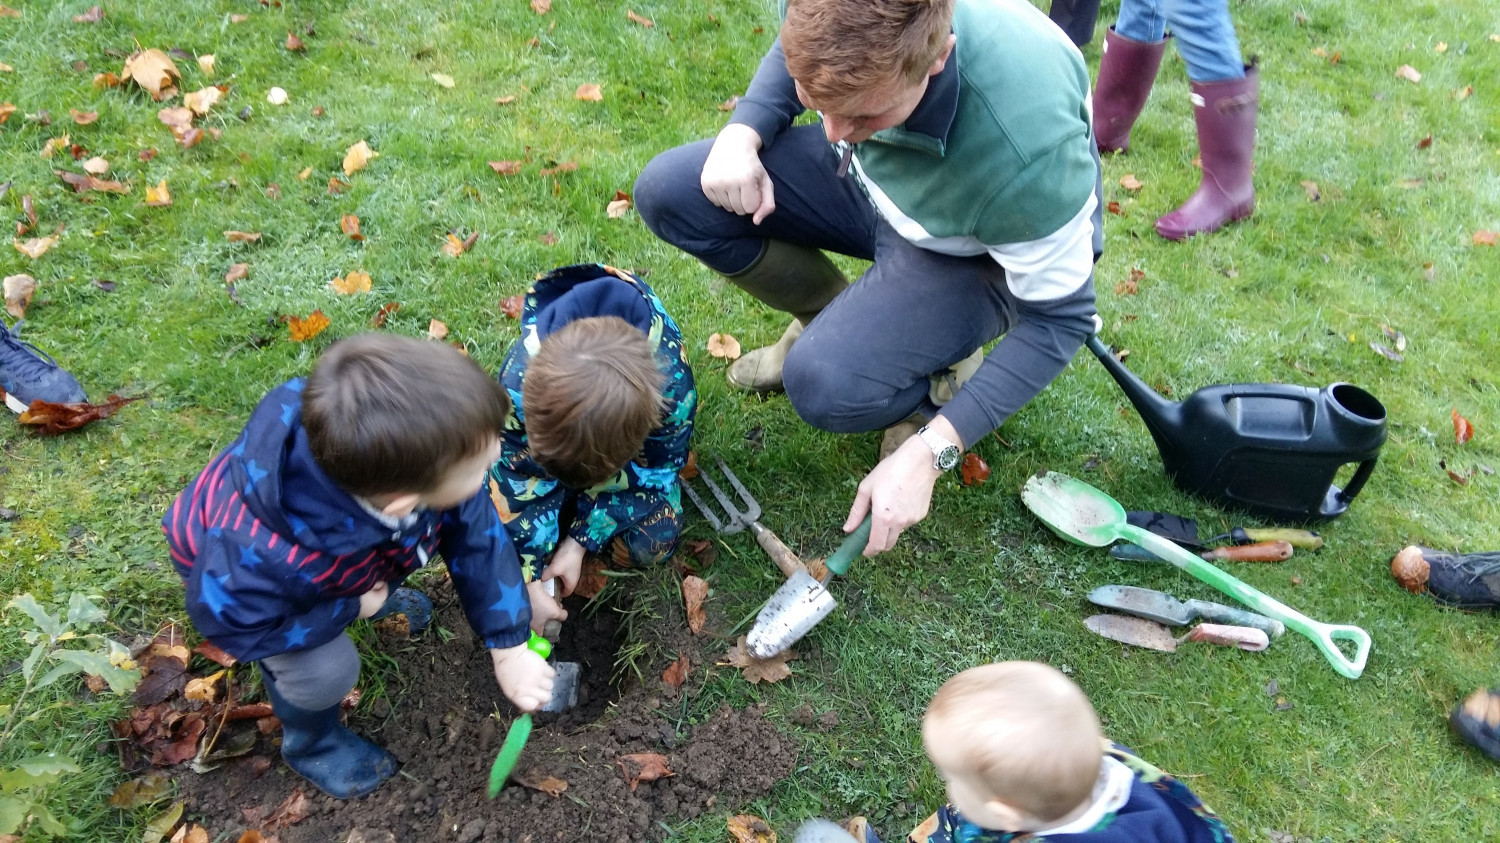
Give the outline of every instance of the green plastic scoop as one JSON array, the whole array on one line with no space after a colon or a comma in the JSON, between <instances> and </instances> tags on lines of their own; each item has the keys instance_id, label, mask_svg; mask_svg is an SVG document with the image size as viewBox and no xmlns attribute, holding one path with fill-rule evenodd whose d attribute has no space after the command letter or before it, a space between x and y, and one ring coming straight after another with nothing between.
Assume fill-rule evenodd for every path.
<instances>
[{"instance_id":1,"label":"green plastic scoop","mask_svg":"<svg viewBox=\"0 0 1500 843\"><path fill-rule=\"evenodd\" d=\"M1107 494L1081 481L1060 473L1043 471L1030 478L1021 492L1022 500L1032 512L1062 538L1081 545L1102 547L1120 539L1131 541L1259 613L1277 620L1313 641L1337 672L1348 678L1358 678L1365 667L1372 641L1363 629L1350 625L1331 625L1315 621L1244 583L1176 544L1144 529L1129 524L1123 507ZM1336 643L1336 639L1354 642L1356 655L1350 660Z\"/></svg>"},{"instance_id":2,"label":"green plastic scoop","mask_svg":"<svg viewBox=\"0 0 1500 843\"><path fill-rule=\"evenodd\" d=\"M532 730L532 716L530 711L522 714L513 721L490 772L488 788L488 797L492 799L496 798L516 765ZM532 631L526 645L529 649L546 659L551 655L551 644L547 639Z\"/></svg>"}]
</instances>

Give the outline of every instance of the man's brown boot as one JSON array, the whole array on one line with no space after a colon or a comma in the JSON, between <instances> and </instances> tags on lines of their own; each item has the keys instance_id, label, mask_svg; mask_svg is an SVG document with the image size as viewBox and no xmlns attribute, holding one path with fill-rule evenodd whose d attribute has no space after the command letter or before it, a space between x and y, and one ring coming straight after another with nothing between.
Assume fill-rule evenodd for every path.
<instances>
[{"instance_id":1,"label":"man's brown boot","mask_svg":"<svg viewBox=\"0 0 1500 843\"><path fill-rule=\"evenodd\" d=\"M848 285L847 278L819 249L768 239L760 257L748 268L725 278L775 309L791 313L795 318L779 340L773 345L749 351L731 365L727 378L732 387L761 393L782 390L782 366L789 351L808 323Z\"/></svg>"}]
</instances>

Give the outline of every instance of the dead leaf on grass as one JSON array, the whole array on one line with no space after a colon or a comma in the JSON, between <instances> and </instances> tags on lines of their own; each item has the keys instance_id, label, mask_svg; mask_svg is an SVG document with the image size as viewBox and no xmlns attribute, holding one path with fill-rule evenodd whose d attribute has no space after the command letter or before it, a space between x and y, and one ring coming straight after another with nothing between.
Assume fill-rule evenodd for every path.
<instances>
[{"instance_id":1,"label":"dead leaf on grass","mask_svg":"<svg viewBox=\"0 0 1500 843\"><path fill-rule=\"evenodd\" d=\"M1453 408L1452 411L1452 420L1455 434L1456 442L1461 445L1466 443L1472 439L1474 431L1472 423Z\"/></svg>"},{"instance_id":2,"label":"dead leaf on grass","mask_svg":"<svg viewBox=\"0 0 1500 843\"><path fill-rule=\"evenodd\" d=\"M1130 173L1125 175L1119 180L1119 184L1128 191L1138 191L1144 186L1142 182L1138 180L1134 174Z\"/></svg>"},{"instance_id":3,"label":"dead leaf on grass","mask_svg":"<svg viewBox=\"0 0 1500 843\"><path fill-rule=\"evenodd\" d=\"M757 659L749 653L747 645L747 636L742 635L726 654L725 658L728 665L740 668L745 679L752 684L763 682L774 683L790 677L792 673L787 663L797 657L797 652L789 649L769 659Z\"/></svg>"},{"instance_id":4,"label":"dead leaf on grass","mask_svg":"<svg viewBox=\"0 0 1500 843\"><path fill-rule=\"evenodd\" d=\"M701 633L706 622L706 612L702 605L708 595L709 587L706 581L698 577L689 575L683 579L681 589L685 604L687 621L690 631L695 635Z\"/></svg>"},{"instance_id":5,"label":"dead leaf on grass","mask_svg":"<svg viewBox=\"0 0 1500 843\"><path fill-rule=\"evenodd\" d=\"M265 822L265 827L271 829L292 825L305 819L310 813L312 806L310 801L301 788L297 788L283 801Z\"/></svg>"},{"instance_id":6,"label":"dead leaf on grass","mask_svg":"<svg viewBox=\"0 0 1500 843\"><path fill-rule=\"evenodd\" d=\"M40 157L47 159L51 159L58 151L67 149L70 144L70 137L67 133L59 137L54 137L47 140L44 144L39 153Z\"/></svg>"},{"instance_id":7,"label":"dead leaf on grass","mask_svg":"<svg viewBox=\"0 0 1500 843\"><path fill-rule=\"evenodd\" d=\"M1120 296L1135 295L1139 292L1139 283L1145 278L1145 272L1136 268L1131 268L1128 278L1116 284L1114 290L1115 294Z\"/></svg>"},{"instance_id":8,"label":"dead leaf on grass","mask_svg":"<svg viewBox=\"0 0 1500 843\"><path fill-rule=\"evenodd\" d=\"M635 791L639 783L655 781L661 778L675 776L674 772L669 769L666 756L655 753L634 753L621 756L616 761L629 786L631 792Z\"/></svg>"},{"instance_id":9,"label":"dead leaf on grass","mask_svg":"<svg viewBox=\"0 0 1500 843\"><path fill-rule=\"evenodd\" d=\"M1108 202L1106 208L1108 212L1122 217L1126 215L1119 202L1111 200L1113 201Z\"/></svg>"},{"instance_id":10,"label":"dead leaf on grass","mask_svg":"<svg viewBox=\"0 0 1500 843\"><path fill-rule=\"evenodd\" d=\"M636 23L646 28L650 28L655 26L654 21L648 18L642 16L627 8L627 19L632 22Z\"/></svg>"},{"instance_id":11,"label":"dead leaf on grass","mask_svg":"<svg viewBox=\"0 0 1500 843\"><path fill-rule=\"evenodd\" d=\"M736 843L776 843L777 838L775 833L764 819L748 814L730 816L727 821L727 828Z\"/></svg>"},{"instance_id":12,"label":"dead leaf on grass","mask_svg":"<svg viewBox=\"0 0 1500 843\"><path fill-rule=\"evenodd\" d=\"M226 670L221 670L204 677L196 677L188 681L183 692L184 699L197 700L212 703L216 702L218 692L217 683L225 674Z\"/></svg>"},{"instance_id":13,"label":"dead leaf on grass","mask_svg":"<svg viewBox=\"0 0 1500 843\"><path fill-rule=\"evenodd\" d=\"M1379 343L1371 341L1369 344L1370 348L1392 362L1398 363L1403 362L1404 358L1401 354Z\"/></svg>"},{"instance_id":14,"label":"dead leaf on grass","mask_svg":"<svg viewBox=\"0 0 1500 843\"><path fill-rule=\"evenodd\" d=\"M123 82L114 72L104 72L94 75L92 82L94 88L99 89L119 87Z\"/></svg>"},{"instance_id":15,"label":"dead leaf on grass","mask_svg":"<svg viewBox=\"0 0 1500 843\"><path fill-rule=\"evenodd\" d=\"M173 204L172 198L168 189L167 181L163 179L155 187L147 185L144 204L150 207L167 207Z\"/></svg>"},{"instance_id":16,"label":"dead leaf on grass","mask_svg":"<svg viewBox=\"0 0 1500 843\"><path fill-rule=\"evenodd\" d=\"M96 5L91 7L86 12L72 16L72 21L76 23L98 23L104 16L104 12L101 6Z\"/></svg>"},{"instance_id":17,"label":"dead leaf on grass","mask_svg":"<svg viewBox=\"0 0 1500 843\"><path fill-rule=\"evenodd\" d=\"M488 166L498 174L504 176L518 175L522 169L522 162L513 160L488 161Z\"/></svg>"},{"instance_id":18,"label":"dead leaf on grass","mask_svg":"<svg viewBox=\"0 0 1500 843\"><path fill-rule=\"evenodd\" d=\"M585 559L578 582L574 589L574 593L586 599L592 599L600 593L608 582L608 578L604 573L606 566L603 560L595 556L590 556Z\"/></svg>"},{"instance_id":19,"label":"dead leaf on grass","mask_svg":"<svg viewBox=\"0 0 1500 843\"><path fill-rule=\"evenodd\" d=\"M17 239L13 239L13 246L19 252L34 260L39 258L58 242L60 237L55 235L45 237L31 238L23 242Z\"/></svg>"},{"instance_id":20,"label":"dead leaf on grass","mask_svg":"<svg viewBox=\"0 0 1500 843\"><path fill-rule=\"evenodd\" d=\"M591 83L585 83L578 86L575 91L574 98L581 101L599 102L603 100L602 89L599 84Z\"/></svg>"},{"instance_id":21,"label":"dead leaf on grass","mask_svg":"<svg viewBox=\"0 0 1500 843\"><path fill-rule=\"evenodd\" d=\"M495 98L494 102L498 105L508 105L516 101L517 97L513 95L504 96Z\"/></svg>"},{"instance_id":22,"label":"dead leaf on grass","mask_svg":"<svg viewBox=\"0 0 1500 843\"><path fill-rule=\"evenodd\" d=\"M305 51L305 45L301 39L291 31L288 31L284 45L286 50L292 52L300 52Z\"/></svg>"},{"instance_id":23,"label":"dead leaf on grass","mask_svg":"<svg viewBox=\"0 0 1500 843\"><path fill-rule=\"evenodd\" d=\"M665 669L661 676L663 682L671 688L680 688L687 678L690 668L690 663L688 657L679 651L678 658Z\"/></svg>"},{"instance_id":24,"label":"dead leaf on grass","mask_svg":"<svg viewBox=\"0 0 1500 843\"><path fill-rule=\"evenodd\" d=\"M1413 83L1419 83L1422 78L1422 74L1416 69L1410 65L1404 64L1397 68L1395 75L1400 78L1405 79Z\"/></svg>"},{"instance_id":25,"label":"dead leaf on grass","mask_svg":"<svg viewBox=\"0 0 1500 843\"><path fill-rule=\"evenodd\" d=\"M180 819L184 809L184 802L177 802L151 819L147 824L141 837L142 843L160 843Z\"/></svg>"},{"instance_id":26,"label":"dead leaf on grass","mask_svg":"<svg viewBox=\"0 0 1500 843\"><path fill-rule=\"evenodd\" d=\"M3 291L6 311L16 320L24 319L38 284L32 276L25 274L17 274L3 278Z\"/></svg>"},{"instance_id":27,"label":"dead leaf on grass","mask_svg":"<svg viewBox=\"0 0 1500 843\"><path fill-rule=\"evenodd\" d=\"M239 662L235 657L229 654L216 645L206 639L191 651L223 667L232 667ZM235 266L244 266L242 263Z\"/></svg>"},{"instance_id":28,"label":"dead leaf on grass","mask_svg":"<svg viewBox=\"0 0 1500 843\"><path fill-rule=\"evenodd\" d=\"M78 125L88 125L97 121L99 116L97 111L82 112L76 109L70 109L69 112L74 123Z\"/></svg>"},{"instance_id":29,"label":"dead leaf on grass","mask_svg":"<svg viewBox=\"0 0 1500 843\"><path fill-rule=\"evenodd\" d=\"M249 267L248 263L234 263L229 269L224 278L226 284L232 285L238 281L247 277Z\"/></svg>"},{"instance_id":30,"label":"dead leaf on grass","mask_svg":"<svg viewBox=\"0 0 1500 843\"><path fill-rule=\"evenodd\" d=\"M607 218L614 219L624 216L632 206L632 201L629 195L623 191L617 190L613 199L607 203L606 210Z\"/></svg>"},{"instance_id":31,"label":"dead leaf on grass","mask_svg":"<svg viewBox=\"0 0 1500 843\"><path fill-rule=\"evenodd\" d=\"M1476 230L1472 236L1472 241L1474 245L1489 246L1494 247L1500 239L1500 234L1494 231L1486 230Z\"/></svg>"},{"instance_id":32,"label":"dead leaf on grass","mask_svg":"<svg viewBox=\"0 0 1500 843\"><path fill-rule=\"evenodd\" d=\"M524 303L524 296L520 294L516 294L502 299L499 305L500 312L507 317L513 319L519 319L523 311Z\"/></svg>"},{"instance_id":33,"label":"dead leaf on grass","mask_svg":"<svg viewBox=\"0 0 1500 843\"><path fill-rule=\"evenodd\" d=\"M165 772L154 771L119 785L106 802L111 807L123 810L131 810L160 801L172 794L172 781Z\"/></svg>"},{"instance_id":34,"label":"dead leaf on grass","mask_svg":"<svg viewBox=\"0 0 1500 843\"><path fill-rule=\"evenodd\" d=\"M539 175L544 176L549 176L566 172L572 172L577 170L579 166L576 162L570 161L558 163L555 167L544 168L539 171Z\"/></svg>"},{"instance_id":35,"label":"dead leaf on grass","mask_svg":"<svg viewBox=\"0 0 1500 843\"><path fill-rule=\"evenodd\" d=\"M989 479L991 472L990 468L984 460L973 452L965 453L961 467L961 477L963 486L974 486L981 485Z\"/></svg>"},{"instance_id":36,"label":"dead leaf on grass","mask_svg":"<svg viewBox=\"0 0 1500 843\"><path fill-rule=\"evenodd\" d=\"M383 327L391 314L399 310L401 306L399 302L389 302L383 305L371 320L369 325L373 328L378 328Z\"/></svg>"},{"instance_id":37,"label":"dead leaf on grass","mask_svg":"<svg viewBox=\"0 0 1500 843\"><path fill-rule=\"evenodd\" d=\"M713 357L732 361L738 359L741 355L741 347L737 339L727 333L712 333L707 342L707 352Z\"/></svg>"},{"instance_id":38,"label":"dead leaf on grass","mask_svg":"<svg viewBox=\"0 0 1500 843\"><path fill-rule=\"evenodd\" d=\"M183 96L183 104L195 114L201 116L207 114L213 106L222 99L224 92L219 87L209 86Z\"/></svg>"},{"instance_id":39,"label":"dead leaf on grass","mask_svg":"<svg viewBox=\"0 0 1500 843\"><path fill-rule=\"evenodd\" d=\"M247 242L258 242L262 237L261 232L248 232L237 230L225 230L223 233L227 241L232 243Z\"/></svg>"},{"instance_id":40,"label":"dead leaf on grass","mask_svg":"<svg viewBox=\"0 0 1500 843\"><path fill-rule=\"evenodd\" d=\"M350 295L370 292L372 288L372 280L369 274L361 270L352 270L345 276L337 277L329 282L329 286L336 292L343 295Z\"/></svg>"},{"instance_id":41,"label":"dead leaf on grass","mask_svg":"<svg viewBox=\"0 0 1500 843\"><path fill-rule=\"evenodd\" d=\"M569 788L568 782L555 776L536 774L532 775L512 775L513 780L527 788L541 792L553 797L558 797Z\"/></svg>"},{"instance_id":42,"label":"dead leaf on grass","mask_svg":"<svg viewBox=\"0 0 1500 843\"><path fill-rule=\"evenodd\" d=\"M443 253L456 258L468 251L478 239L479 233L474 231L468 238L460 239L454 232L449 232L446 236L442 249Z\"/></svg>"},{"instance_id":43,"label":"dead leaf on grass","mask_svg":"<svg viewBox=\"0 0 1500 843\"><path fill-rule=\"evenodd\" d=\"M88 159L82 164L82 168L89 174L98 177L106 175L109 171L110 167L108 160L102 157L97 156Z\"/></svg>"},{"instance_id":44,"label":"dead leaf on grass","mask_svg":"<svg viewBox=\"0 0 1500 843\"><path fill-rule=\"evenodd\" d=\"M341 216L340 227L342 232L352 240L357 241L362 241L366 239L360 230L360 220L356 215L350 214L344 214Z\"/></svg>"},{"instance_id":45,"label":"dead leaf on grass","mask_svg":"<svg viewBox=\"0 0 1500 843\"><path fill-rule=\"evenodd\" d=\"M215 54L205 54L197 57L197 62L201 72L209 76L213 76L214 72L215 58Z\"/></svg>"},{"instance_id":46,"label":"dead leaf on grass","mask_svg":"<svg viewBox=\"0 0 1500 843\"><path fill-rule=\"evenodd\" d=\"M1315 182L1308 180L1303 180L1300 183L1306 194L1309 202L1318 202L1321 198L1321 193L1319 187Z\"/></svg>"},{"instance_id":47,"label":"dead leaf on grass","mask_svg":"<svg viewBox=\"0 0 1500 843\"><path fill-rule=\"evenodd\" d=\"M210 838L206 829L202 826L195 823L189 823L180 827L172 837L170 843L209 843Z\"/></svg>"},{"instance_id":48,"label":"dead leaf on grass","mask_svg":"<svg viewBox=\"0 0 1500 843\"><path fill-rule=\"evenodd\" d=\"M430 74L431 79L443 88L452 89L456 87L456 82L451 76L442 73L434 72Z\"/></svg>"},{"instance_id":49,"label":"dead leaf on grass","mask_svg":"<svg viewBox=\"0 0 1500 843\"><path fill-rule=\"evenodd\" d=\"M1465 87L1456 91L1453 96L1456 100L1461 101L1473 95L1474 89L1472 85L1466 85Z\"/></svg>"},{"instance_id":50,"label":"dead leaf on grass","mask_svg":"<svg viewBox=\"0 0 1500 843\"><path fill-rule=\"evenodd\" d=\"M176 94L173 79L180 79L180 73L170 57L161 50L152 48L135 53L126 59L120 78L122 82L133 81L152 96L154 100L160 101Z\"/></svg>"},{"instance_id":51,"label":"dead leaf on grass","mask_svg":"<svg viewBox=\"0 0 1500 843\"><path fill-rule=\"evenodd\" d=\"M362 140L348 148L342 166L345 175L349 176L356 172L365 168L372 159L379 157L380 153L373 151L366 141Z\"/></svg>"},{"instance_id":52,"label":"dead leaf on grass","mask_svg":"<svg viewBox=\"0 0 1500 843\"><path fill-rule=\"evenodd\" d=\"M293 316L287 317L290 339L294 342L303 342L316 336L331 325L331 321L320 309L316 309L305 318Z\"/></svg>"},{"instance_id":53,"label":"dead leaf on grass","mask_svg":"<svg viewBox=\"0 0 1500 843\"><path fill-rule=\"evenodd\" d=\"M551 0L531 0L530 5L533 11L539 15L544 15L551 11Z\"/></svg>"},{"instance_id":54,"label":"dead leaf on grass","mask_svg":"<svg viewBox=\"0 0 1500 843\"><path fill-rule=\"evenodd\" d=\"M437 340L441 340L447 337L449 333L449 327L443 322L436 319L431 319L426 334L430 339Z\"/></svg>"}]
</instances>

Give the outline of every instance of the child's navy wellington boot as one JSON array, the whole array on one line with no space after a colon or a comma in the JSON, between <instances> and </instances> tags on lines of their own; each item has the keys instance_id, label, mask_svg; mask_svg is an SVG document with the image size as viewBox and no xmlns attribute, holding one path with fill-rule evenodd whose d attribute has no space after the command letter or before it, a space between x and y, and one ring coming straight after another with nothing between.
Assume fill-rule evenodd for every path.
<instances>
[{"instance_id":1,"label":"child's navy wellington boot","mask_svg":"<svg viewBox=\"0 0 1500 843\"><path fill-rule=\"evenodd\" d=\"M423 593L414 589L402 587L395 590L371 620L378 620L394 614L405 614L409 622L411 635L416 636L426 629L431 620L433 609L432 601Z\"/></svg>"},{"instance_id":2,"label":"child's navy wellington boot","mask_svg":"<svg viewBox=\"0 0 1500 843\"><path fill-rule=\"evenodd\" d=\"M379 746L355 734L341 723L339 705L318 712L295 707L279 693L272 678L262 669L261 676L275 714L282 723L282 756L287 765L329 796L340 799L354 798L369 794L397 772L400 764L395 757Z\"/></svg>"}]
</instances>

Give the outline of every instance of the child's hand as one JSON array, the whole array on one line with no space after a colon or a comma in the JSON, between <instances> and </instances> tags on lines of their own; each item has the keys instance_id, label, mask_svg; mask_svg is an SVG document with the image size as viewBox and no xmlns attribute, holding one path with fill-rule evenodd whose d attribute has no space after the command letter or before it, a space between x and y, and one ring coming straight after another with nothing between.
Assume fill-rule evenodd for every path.
<instances>
[{"instance_id":1,"label":"child's hand","mask_svg":"<svg viewBox=\"0 0 1500 843\"><path fill-rule=\"evenodd\" d=\"M561 542L555 551L551 560L541 573L539 579L544 580L560 578L563 584L562 596L568 596L572 594L580 577L585 548L571 537L567 537Z\"/></svg>"},{"instance_id":2,"label":"child's hand","mask_svg":"<svg viewBox=\"0 0 1500 843\"><path fill-rule=\"evenodd\" d=\"M390 594L388 584L382 580L359 597L359 612L357 617L362 619L371 617L377 613L389 598Z\"/></svg>"},{"instance_id":3,"label":"child's hand","mask_svg":"<svg viewBox=\"0 0 1500 843\"><path fill-rule=\"evenodd\" d=\"M511 648L490 650L497 683L504 695L523 712L535 711L548 702L551 696L555 671L543 658L523 644Z\"/></svg>"},{"instance_id":4,"label":"child's hand","mask_svg":"<svg viewBox=\"0 0 1500 843\"><path fill-rule=\"evenodd\" d=\"M547 621L554 620L561 622L567 619L568 613L555 598L548 594L545 586L541 580L535 580L526 584L532 612L531 621L531 629L540 635L544 634Z\"/></svg>"}]
</instances>

